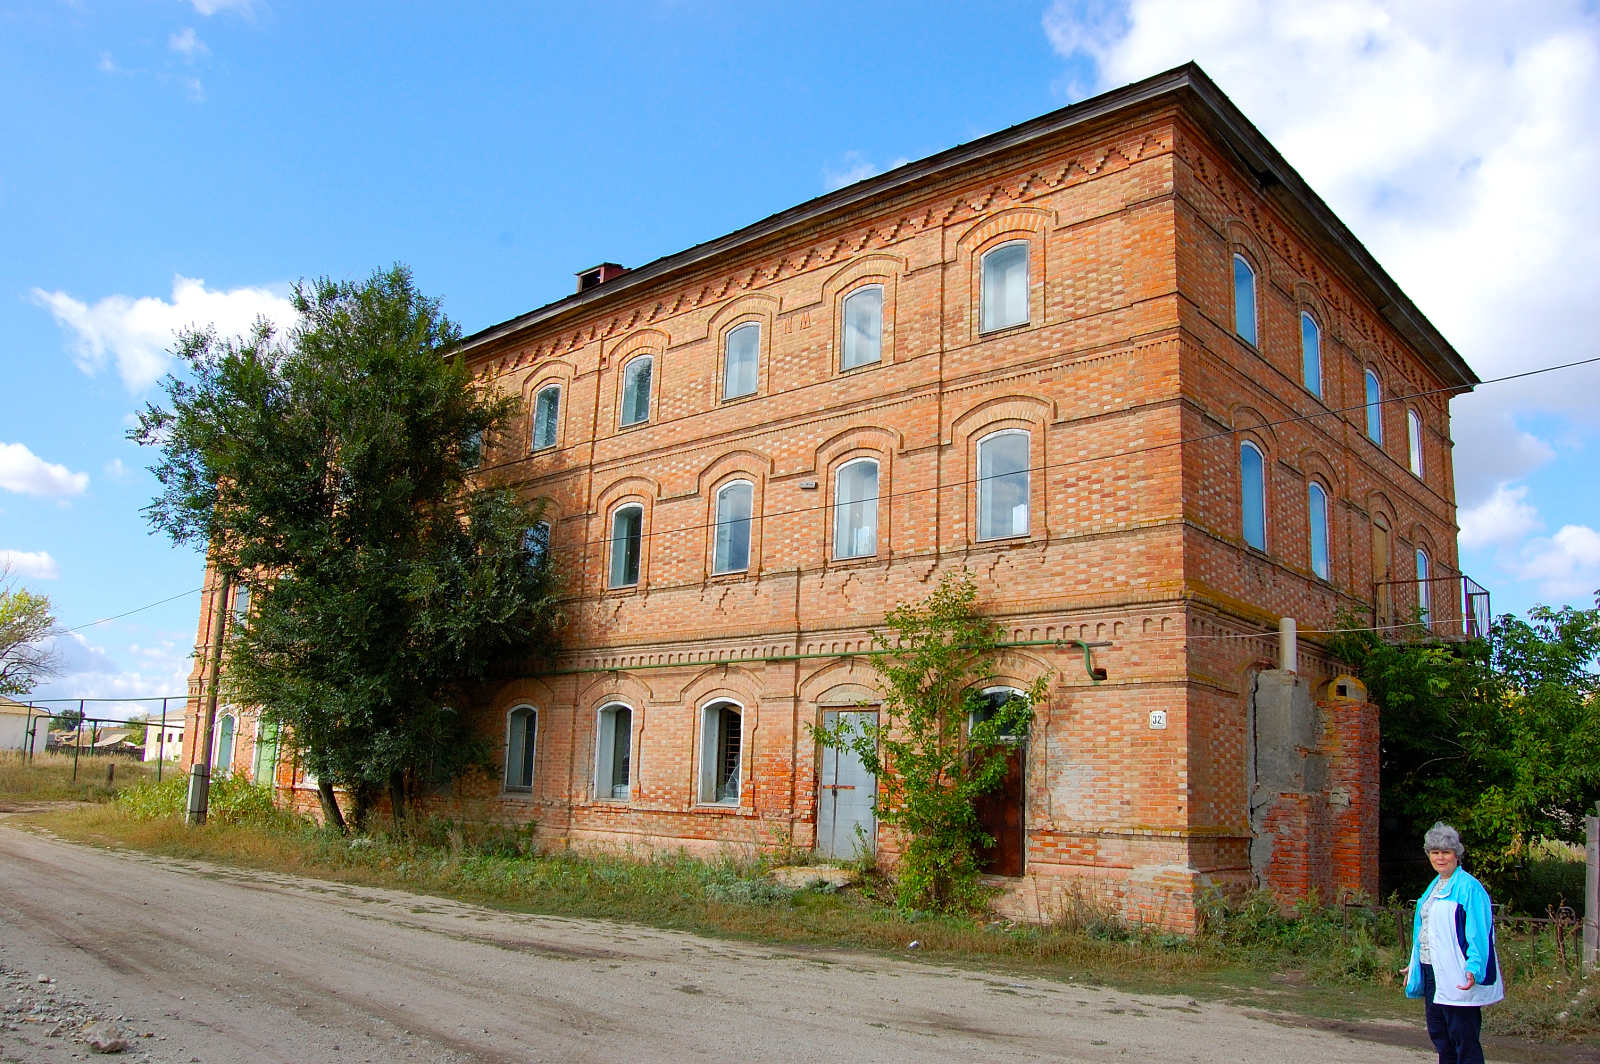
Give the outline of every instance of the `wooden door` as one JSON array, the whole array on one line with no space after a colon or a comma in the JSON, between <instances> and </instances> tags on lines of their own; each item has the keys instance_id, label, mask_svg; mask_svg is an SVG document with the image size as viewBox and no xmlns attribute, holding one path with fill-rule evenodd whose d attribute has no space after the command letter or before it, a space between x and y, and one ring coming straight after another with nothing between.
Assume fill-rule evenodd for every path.
<instances>
[{"instance_id":1,"label":"wooden door","mask_svg":"<svg viewBox=\"0 0 1600 1064\"><path fill-rule=\"evenodd\" d=\"M1024 744L1016 743L1008 750L1006 775L997 789L977 798L974 805L980 825L995 840L994 844L979 853L979 868L986 874L1014 877L1023 875L1026 849L1024 755Z\"/></svg>"}]
</instances>

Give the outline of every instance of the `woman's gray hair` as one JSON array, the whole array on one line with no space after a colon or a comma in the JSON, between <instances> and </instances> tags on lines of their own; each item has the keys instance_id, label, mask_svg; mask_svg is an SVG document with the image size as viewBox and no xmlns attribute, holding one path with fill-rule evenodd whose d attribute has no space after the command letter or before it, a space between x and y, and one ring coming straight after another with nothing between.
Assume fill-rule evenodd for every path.
<instances>
[{"instance_id":1,"label":"woman's gray hair","mask_svg":"<svg viewBox=\"0 0 1600 1064\"><path fill-rule=\"evenodd\" d=\"M1425 833L1424 846L1427 852L1446 850L1454 852L1459 859L1464 856L1465 848L1456 829L1442 822L1438 822Z\"/></svg>"}]
</instances>

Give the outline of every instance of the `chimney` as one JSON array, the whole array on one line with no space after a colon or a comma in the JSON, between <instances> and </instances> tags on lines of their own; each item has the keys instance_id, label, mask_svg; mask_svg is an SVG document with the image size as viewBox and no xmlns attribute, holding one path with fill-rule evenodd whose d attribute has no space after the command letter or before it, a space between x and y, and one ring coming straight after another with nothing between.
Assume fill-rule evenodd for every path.
<instances>
[{"instance_id":1,"label":"chimney","mask_svg":"<svg viewBox=\"0 0 1600 1064\"><path fill-rule=\"evenodd\" d=\"M628 272L628 270L616 263L605 262L577 273L578 282L577 292L581 294Z\"/></svg>"}]
</instances>

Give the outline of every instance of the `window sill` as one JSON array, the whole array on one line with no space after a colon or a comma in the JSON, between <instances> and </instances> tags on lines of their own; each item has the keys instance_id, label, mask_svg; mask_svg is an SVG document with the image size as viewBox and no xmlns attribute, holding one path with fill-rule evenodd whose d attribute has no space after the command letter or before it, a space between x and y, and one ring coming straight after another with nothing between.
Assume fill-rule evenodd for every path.
<instances>
[{"instance_id":1,"label":"window sill","mask_svg":"<svg viewBox=\"0 0 1600 1064\"><path fill-rule=\"evenodd\" d=\"M834 558L829 561L828 567L832 569L839 569L859 567L873 564L884 560L885 555L876 552L872 554L840 558Z\"/></svg>"},{"instance_id":2,"label":"window sill","mask_svg":"<svg viewBox=\"0 0 1600 1064\"><path fill-rule=\"evenodd\" d=\"M533 798L533 791L532 787L524 788L504 787L498 797L503 798L513 798L521 800L527 800Z\"/></svg>"},{"instance_id":3,"label":"window sill","mask_svg":"<svg viewBox=\"0 0 1600 1064\"><path fill-rule=\"evenodd\" d=\"M749 578L753 572L750 568L712 573L706 578L711 582L726 583L741 582Z\"/></svg>"},{"instance_id":4,"label":"window sill","mask_svg":"<svg viewBox=\"0 0 1600 1064\"><path fill-rule=\"evenodd\" d=\"M734 404L759 398L760 394L759 390L755 392L747 393L734 396L724 396L720 401L720 405Z\"/></svg>"},{"instance_id":5,"label":"window sill","mask_svg":"<svg viewBox=\"0 0 1600 1064\"><path fill-rule=\"evenodd\" d=\"M984 538L976 538L972 541L978 546L999 545L1026 542L1032 539L1033 535L1030 531L1023 533L1015 533L1010 535Z\"/></svg>"},{"instance_id":6,"label":"window sill","mask_svg":"<svg viewBox=\"0 0 1600 1064\"><path fill-rule=\"evenodd\" d=\"M642 588L642 583L637 583L616 587L608 587L604 590L603 595L614 597L619 597L638 594Z\"/></svg>"},{"instance_id":7,"label":"window sill","mask_svg":"<svg viewBox=\"0 0 1600 1064\"><path fill-rule=\"evenodd\" d=\"M652 423L648 418L642 421L625 424L619 424L617 432L621 433L646 427Z\"/></svg>"},{"instance_id":8,"label":"window sill","mask_svg":"<svg viewBox=\"0 0 1600 1064\"><path fill-rule=\"evenodd\" d=\"M979 329L978 336L980 340L991 338L1009 332L1024 330L1032 324L1031 318L1020 322L1006 325L987 330Z\"/></svg>"},{"instance_id":9,"label":"window sill","mask_svg":"<svg viewBox=\"0 0 1600 1064\"><path fill-rule=\"evenodd\" d=\"M691 812L698 814L708 814L722 816L752 816L755 812L753 808L745 807L735 802L725 803L697 803L691 808Z\"/></svg>"},{"instance_id":10,"label":"window sill","mask_svg":"<svg viewBox=\"0 0 1600 1064\"><path fill-rule=\"evenodd\" d=\"M845 367L841 366L838 372L840 376L854 374L873 369L880 368L884 363L882 357L876 360L851 367Z\"/></svg>"}]
</instances>

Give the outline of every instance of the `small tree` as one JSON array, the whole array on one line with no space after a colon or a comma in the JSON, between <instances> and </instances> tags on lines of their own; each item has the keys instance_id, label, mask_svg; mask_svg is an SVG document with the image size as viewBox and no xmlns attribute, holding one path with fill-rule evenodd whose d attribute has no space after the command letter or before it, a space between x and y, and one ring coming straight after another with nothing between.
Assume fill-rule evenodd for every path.
<instances>
[{"instance_id":1,"label":"small tree","mask_svg":"<svg viewBox=\"0 0 1600 1064\"><path fill-rule=\"evenodd\" d=\"M58 632L52 605L48 597L32 593L12 579L9 568L0 567L0 695L27 695L42 680L56 673L60 666L59 659L47 641Z\"/></svg>"},{"instance_id":2,"label":"small tree","mask_svg":"<svg viewBox=\"0 0 1600 1064\"><path fill-rule=\"evenodd\" d=\"M190 375L166 379L167 407L148 407L132 437L163 452L155 472L164 489L146 513L177 541L206 546L216 568L249 590L247 615L232 626L223 676L231 698L260 707L265 723L287 725L307 769L316 775L327 819L343 826L333 786L348 788L359 827L377 796L388 789L397 823L404 813L407 792L425 772L452 773L486 758L455 711L496 661L537 656L553 647L558 617L553 569L527 538L539 515L481 465L483 441L517 413L518 399L482 392L454 350L460 334L435 301L418 293L406 268L397 266L361 282L318 281L297 286L292 300L301 320L279 343L265 325L244 340L220 340L209 331L184 335L178 351Z\"/></svg>"},{"instance_id":3,"label":"small tree","mask_svg":"<svg viewBox=\"0 0 1600 1064\"><path fill-rule=\"evenodd\" d=\"M898 605L885 616L888 633L873 632L874 645L884 652L874 660L884 686L883 714L878 723L854 728L847 721L815 731L822 744L854 752L879 781L877 812L880 822L900 830L908 844L897 871L897 898L903 908L948 911L972 910L983 902L977 854L995 841L979 824L973 799L1002 785L1009 755L1030 727L1034 704L1044 698L1049 674L1036 680L1025 695L1012 698L991 713L980 691L991 678L1000 636L996 625L978 612L976 586L969 572L947 573L938 588L920 603Z\"/></svg>"}]
</instances>

